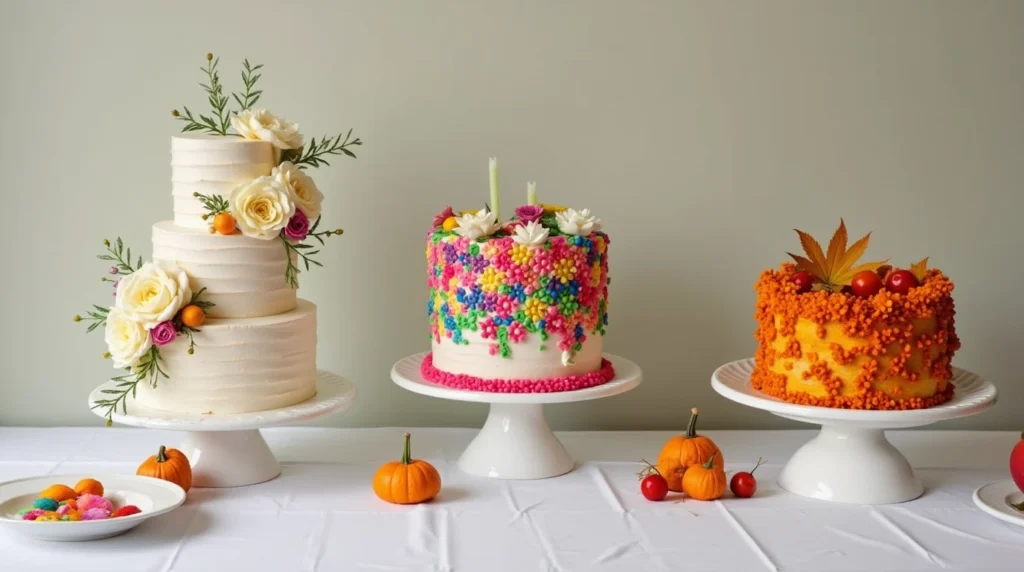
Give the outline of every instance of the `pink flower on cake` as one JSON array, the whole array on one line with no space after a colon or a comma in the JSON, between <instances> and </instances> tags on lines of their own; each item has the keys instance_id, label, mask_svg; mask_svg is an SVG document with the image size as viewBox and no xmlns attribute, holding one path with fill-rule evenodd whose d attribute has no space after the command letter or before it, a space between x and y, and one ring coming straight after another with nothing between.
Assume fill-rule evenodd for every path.
<instances>
[{"instance_id":1,"label":"pink flower on cake","mask_svg":"<svg viewBox=\"0 0 1024 572\"><path fill-rule=\"evenodd\" d=\"M159 347L165 346L173 341L176 335L176 331L173 323L169 321L166 321L159 324L150 331L153 344Z\"/></svg>"},{"instance_id":2,"label":"pink flower on cake","mask_svg":"<svg viewBox=\"0 0 1024 572\"><path fill-rule=\"evenodd\" d=\"M447 218L455 216L451 206L447 206L433 218L432 225L434 228L441 227L444 223Z\"/></svg>"},{"instance_id":3,"label":"pink flower on cake","mask_svg":"<svg viewBox=\"0 0 1024 572\"><path fill-rule=\"evenodd\" d=\"M497 329L492 318L489 317L479 323L481 337L485 339L497 339Z\"/></svg>"},{"instance_id":4,"label":"pink flower on cake","mask_svg":"<svg viewBox=\"0 0 1024 572\"><path fill-rule=\"evenodd\" d=\"M306 238L308 234L310 225L309 219L305 213L301 210L296 210L294 214L290 219L283 231L286 238L292 241L300 241Z\"/></svg>"},{"instance_id":5,"label":"pink flower on cake","mask_svg":"<svg viewBox=\"0 0 1024 572\"><path fill-rule=\"evenodd\" d=\"M535 222L539 221L544 213L543 207L536 205L524 205L515 209L515 214L518 219L524 223Z\"/></svg>"}]
</instances>

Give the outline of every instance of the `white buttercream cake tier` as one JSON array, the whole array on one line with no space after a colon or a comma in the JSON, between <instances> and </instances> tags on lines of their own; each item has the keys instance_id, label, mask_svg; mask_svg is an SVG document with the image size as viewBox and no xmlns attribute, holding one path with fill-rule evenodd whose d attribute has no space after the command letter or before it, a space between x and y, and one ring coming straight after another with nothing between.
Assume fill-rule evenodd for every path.
<instances>
[{"instance_id":1,"label":"white buttercream cake tier","mask_svg":"<svg viewBox=\"0 0 1024 572\"><path fill-rule=\"evenodd\" d=\"M270 174L277 161L277 152L271 143L234 137L185 134L172 137L171 148L172 193L174 201L174 222L180 226L199 229L207 229L208 223L201 218L205 211L201 202L193 194L214 195L229 198L232 190L240 184Z\"/></svg>"},{"instance_id":2,"label":"white buttercream cake tier","mask_svg":"<svg viewBox=\"0 0 1024 572\"><path fill-rule=\"evenodd\" d=\"M544 345L539 339L533 340L529 337L540 338L535 334L531 334L505 359L496 359L489 349L493 341L484 338L476 331L464 331L463 336L465 343L456 343L447 337L432 340L433 366L443 371L468 375L484 379L529 379L538 380L583 375L601 369L603 337L599 335L587 337L570 363L563 363L567 358L555 347L540 348Z\"/></svg>"},{"instance_id":3,"label":"white buttercream cake tier","mask_svg":"<svg viewBox=\"0 0 1024 572\"><path fill-rule=\"evenodd\" d=\"M281 240L263 240L247 237L240 234L228 235L211 234L205 229L184 228L170 221L164 221L152 225L153 261L174 262L189 275L191 291L196 292L205 287L202 299L216 304L207 311L211 318L244 318L270 316L296 308L296 291L286 282L287 254Z\"/></svg>"},{"instance_id":4,"label":"white buttercream cake tier","mask_svg":"<svg viewBox=\"0 0 1024 572\"><path fill-rule=\"evenodd\" d=\"M208 319L194 336L196 346L193 355L188 355L188 341L180 339L161 348L162 367L169 377L160 379L155 389L144 381L138 384L136 400L145 407L184 413L245 413L282 408L302 402L314 396L316 380L316 306L307 300L299 300L294 310L272 316L242 319Z\"/></svg>"}]
</instances>

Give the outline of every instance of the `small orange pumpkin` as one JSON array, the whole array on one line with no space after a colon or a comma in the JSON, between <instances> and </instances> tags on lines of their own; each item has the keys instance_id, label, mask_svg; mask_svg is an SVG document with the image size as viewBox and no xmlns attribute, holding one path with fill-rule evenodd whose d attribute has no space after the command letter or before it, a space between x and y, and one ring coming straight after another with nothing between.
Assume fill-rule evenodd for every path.
<instances>
[{"instance_id":1,"label":"small orange pumpkin","mask_svg":"<svg viewBox=\"0 0 1024 572\"><path fill-rule=\"evenodd\" d=\"M686 470L682 482L683 491L690 497L699 500L714 500L722 497L727 487L727 477L723 468L715 464L716 452L708 461L702 464L693 465Z\"/></svg>"},{"instance_id":2,"label":"small orange pumpkin","mask_svg":"<svg viewBox=\"0 0 1024 572\"><path fill-rule=\"evenodd\" d=\"M715 465L720 468L724 466L724 459L717 445L709 438L696 434L696 423L698 416L698 409L693 407L685 435L672 436L663 447L658 457L657 469L667 480L669 489L676 492L683 491L682 481L685 473L690 466L701 464L712 458L716 458Z\"/></svg>"},{"instance_id":3,"label":"small orange pumpkin","mask_svg":"<svg viewBox=\"0 0 1024 572\"><path fill-rule=\"evenodd\" d=\"M440 476L436 469L426 461L411 459L411 437L410 433L405 433L403 454L400 460L390 462L379 468L373 479L373 488L376 495L384 501L399 504L415 504L429 501L437 495L441 488L441 481Z\"/></svg>"},{"instance_id":4,"label":"small orange pumpkin","mask_svg":"<svg viewBox=\"0 0 1024 572\"><path fill-rule=\"evenodd\" d=\"M184 491L188 492L192 485L192 473L189 461L183 453L173 448L169 449L161 445L156 455L150 457L141 464L137 471L137 475L152 477L174 483L180 486Z\"/></svg>"}]
</instances>

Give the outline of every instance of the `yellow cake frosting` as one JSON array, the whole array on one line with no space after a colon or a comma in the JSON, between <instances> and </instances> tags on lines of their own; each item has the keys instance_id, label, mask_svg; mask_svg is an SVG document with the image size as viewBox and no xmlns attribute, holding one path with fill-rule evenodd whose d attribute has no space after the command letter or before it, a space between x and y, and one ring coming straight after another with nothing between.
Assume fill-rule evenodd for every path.
<instances>
[{"instance_id":1,"label":"yellow cake frosting","mask_svg":"<svg viewBox=\"0 0 1024 572\"><path fill-rule=\"evenodd\" d=\"M946 401L952 396L950 360L960 345L954 326L953 284L939 270L930 270L919 285L903 295L884 290L865 298L839 292L822 291L799 293L792 279L797 270L793 264L783 264L779 270L765 270L757 284L757 351L751 386L768 394L794 403L856 409L912 409L930 407Z\"/></svg>"}]
</instances>

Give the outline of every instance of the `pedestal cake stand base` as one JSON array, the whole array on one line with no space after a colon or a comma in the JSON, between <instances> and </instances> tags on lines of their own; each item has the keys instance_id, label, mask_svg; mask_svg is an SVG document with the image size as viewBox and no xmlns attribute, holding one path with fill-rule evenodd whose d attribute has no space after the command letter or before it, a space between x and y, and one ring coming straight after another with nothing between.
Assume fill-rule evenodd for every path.
<instances>
[{"instance_id":1,"label":"pedestal cake stand base","mask_svg":"<svg viewBox=\"0 0 1024 572\"><path fill-rule=\"evenodd\" d=\"M953 399L941 405L927 409L899 411L849 410L791 404L750 388L750 376L754 366L753 358L724 364L712 376L712 387L721 395L733 401L786 418L821 426L820 433L796 452L783 469L778 484L784 489L798 495L836 502L858 504L890 504L912 500L922 495L925 489L914 474L909 462L885 437L885 429L917 427L943 420L967 416L981 412L995 403L996 390L993 384L972 373L955 368L952 383L956 387Z\"/></svg>"},{"instance_id":2,"label":"pedestal cake stand base","mask_svg":"<svg viewBox=\"0 0 1024 572\"><path fill-rule=\"evenodd\" d=\"M338 375L324 371L317 371L317 394L312 398L294 406L262 412L230 414L188 414L171 412L142 407L129 397L126 414L115 412L113 421L124 425L185 432L184 438L179 448L189 459L192 466L194 486L215 488L245 486L264 482L276 478L281 472L280 465L258 429L311 420L346 409L353 403L356 394L355 385ZM108 382L95 389L89 396L90 407L99 399L104 398L103 390L114 388L113 382Z\"/></svg>"},{"instance_id":3,"label":"pedestal cake stand base","mask_svg":"<svg viewBox=\"0 0 1024 572\"><path fill-rule=\"evenodd\" d=\"M410 391L437 398L490 404L489 414L483 427L461 456L457 464L461 470L473 475L502 479L539 479L557 476L570 472L574 466L574 462L548 425L543 412L543 404L568 403L613 396L635 388L642 380L642 372L636 364L624 358L605 354L605 358L612 362L616 376L605 384L580 390L548 393L528 393L506 394L453 389L426 381L420 373L420 366L427 353L421 353L401 359L393 367L391 377L396 384Z\"/></svg>"}]
</instances>

